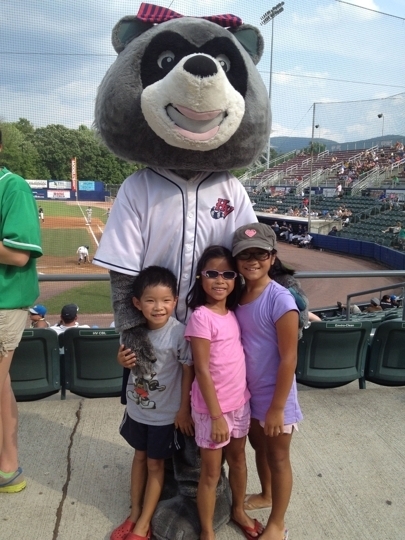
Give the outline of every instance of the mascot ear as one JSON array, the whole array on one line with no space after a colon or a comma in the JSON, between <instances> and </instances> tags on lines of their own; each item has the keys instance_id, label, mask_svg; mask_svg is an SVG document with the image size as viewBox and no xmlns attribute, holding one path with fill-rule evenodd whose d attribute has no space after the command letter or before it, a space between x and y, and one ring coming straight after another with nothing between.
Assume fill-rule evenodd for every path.
<instances>
[{"instance_id":1,"label":"mascot ear","mask_svg":"<svg viewBox=\"0 0 405 540\"><path fill-rule=\"evenodd\" d=\"M255 27L247 24L244 24L236 28L230 30L235 37L240 43L248 53L251 57L255 65L259 62L264 50L264 41L262 36L259 30Z\"/></svg>"},{"instance_id":2,"label":"mascot ear","mask_svg":"<svg viewBox=\"0 0 405 540\"><path fill-rule=\"evenodd\" d=\"M147 23L140 20L133 16L126 16L117 23L113 29L112 34L112 43L115 50L118 53L122 52L129 42L148 30L153 26L153 23Z\"/></svg>"}]
</instances>

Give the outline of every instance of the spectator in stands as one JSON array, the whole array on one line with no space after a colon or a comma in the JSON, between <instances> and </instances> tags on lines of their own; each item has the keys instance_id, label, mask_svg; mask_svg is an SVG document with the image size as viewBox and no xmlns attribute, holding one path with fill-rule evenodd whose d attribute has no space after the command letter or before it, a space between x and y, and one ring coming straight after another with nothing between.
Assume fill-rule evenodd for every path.
<instances>
[{"instance_id":1,"label":"spectator in stands","mask_svg":"<svg viewBox=\"0 0 405 540\"><path fill-rule=\"evenodd\" d=\"M339 180L338 184L336 185L335 194L337 195L335 196L340 198L341 197L343 193L342 189L342 182Z\"/></svg>"},{"instance_id":2,"label":"spectator in stands","mask_svg":"<svg viewBox=\"0 0 405 540\"><path fill-rule=\"evenodd\" d=\"M86 328L90 328L89 325L85 325L79 324L77 315L80 308L75 304L68 304L63 306L61 311L60 320L57 324L50 327L54 330L59 334L63 333L66 329L71 328L77 327Z\"/></svg>"},{"instance_id":3,"label":"spectator in stands","mask_svg":"<svg viewBox=\"0 0 405 540\"><path fill-rule=\"evenodd\" d=\"M370 300L370 305L367 307L366 307L364 311L367 312L371 313L373 312L382 311L382 308L380 304L380 300L376 297L375 297Z\"/></svg>"},{"instance_id":4,"label":"spectator in stands","mask_svg":"<svg viewBox=\"0 0 405 540\"><path fill-rule=\"evenodd\" d=\"M401 305L401 298L398 297L394 295L392 295L390 296L391 306L394 307L400 307Z\"/></svg>"},{"instance_id":5,"label":"spectator in stands","mask_svg":"<svg viewBox=\"0 0 405 540\"><path fill-rule=\"evenodd\" d=\"M353 314L359 314L361 313L361 309L355 304L351 304L350 307L350 313ZM338 301L337 303L338 311L339 311L343 314L345 314L347 311L347 307L344 303L343 305L342 302Z\"/></svg>"},{"instance_id":6,"label":"spectator in stands","mask_svg":"<svg viewBox=\"0 0 405 540\"><path fill-rule=\"evenodd\" d=\"M384 233L389 232L394 234L398 234L401 230L402 226L402 223L399 221L397 221L395 226L388 227L388 228L382 231Z\"/></svg>"},{"instance_id":7,"label":"spectator in stands","mask_svg":"<svg viewBox=\"0 0 405 540\"><path fill-rule=\"evenodd\" d=\"M393 307L391 301L390 295L386 294L381 298L380 305L383 310L389 309Z\"/></svg>"},{"instance_id":8,"label":"spectator in stands","mask_svg":"<svg viewBox=\"0 0 405 540\"><path fill-rule=\"evenodd\" d=\"M30 324L30 328L50 328L50 323L46 321L45 316L47 312L46 307L40 304L38 304L28 309L31 323Z\"/></svg>"},{"instance_id":9,"label":"spectator in stands","mask_svg":"<svg viewBox=\"0 0 405 540\"><path fill-rule=\"evenodd\" d=\"M331 236L337 236L338 231L336 226L333 226L331 230L329 231L328 235Z\"/></svg>"}]
</instances>

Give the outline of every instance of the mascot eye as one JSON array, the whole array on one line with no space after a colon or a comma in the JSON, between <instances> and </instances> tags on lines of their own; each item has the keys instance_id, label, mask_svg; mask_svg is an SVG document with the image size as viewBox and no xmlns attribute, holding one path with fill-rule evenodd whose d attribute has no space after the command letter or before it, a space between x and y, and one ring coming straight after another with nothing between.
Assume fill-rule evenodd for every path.
<instances>
[{"instance_id":1,"label":"mascot eye","mask_svg":"<svg viewBox=\"0 0 405 540\"><path fill-rule=\"evenodd\" d=\"M225 73L229 71L231 67L231 63L229 59L226 55L222 54L216 57L216 59L219 63L225 72Z\"/></svg>"},{"instance_id":2,"label":"mascot eye","mask_svg":"<svg viewBox=\"0 0 405 540\"><path fill-rule=\"evenodd\" d=\"M159 56L157 60L158 66L162 69L166 71L169 71L174 67L175 63L175 54L171 51L163 51Z\"/></svg>"}]
</instances>

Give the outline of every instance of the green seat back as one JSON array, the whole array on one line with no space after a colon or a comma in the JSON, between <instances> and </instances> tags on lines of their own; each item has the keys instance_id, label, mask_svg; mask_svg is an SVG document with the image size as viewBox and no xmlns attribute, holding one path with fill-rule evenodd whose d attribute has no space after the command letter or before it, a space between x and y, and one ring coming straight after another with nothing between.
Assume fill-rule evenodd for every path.
<instances>
[{"instance_id":1,"label":"green seat back","mask_svg":"<svg viewBox=\"0 0 405 540\"><path fill-rule=\"evenodd\" d=\"M51 329L29 329L24 331L20 344L15 350L11 365L10 372L12 387L17 401L29 401L41 399L56 393L60 390L61 386L59 349L57 333Z\"/></svg>"},{"instance_id":2,"label":"green seat back","mask_svg":"<svg viewBox=\"0 0 405 540\"><path fill-rule=\"evenodd\" d=\"M123 369L117 362L117 356L119 345L119 333L110 328L99 328L95 329L85 328L71 328L64 331L64 359L65 387L73 393L86 397L110 397L119 396L121 392Z\"/></svg>"},{"instance_id":3,"label":"green seat back","mask_svg":"<svg viewBox=\"0 0 405 540\"><path fill-rule=\"evenodd\" d=\"M296 381L307 386L321 388L329 388L341 386L363 377L368 344L372 325L370 321L359 322L345 321L334 322L316 322L311 324L309 328L305 329L298 345L298 359L296 373Z\"/></svg>"},{"instance_id":4,"label":"green seat back","mask_svg":"<svg viewBox=\"0 0 405 540\"><path fill-rule=\"evenodd\" d=\"M405 386L405 321L398 319L396 320L389 320L381 323L376 330L371 345L369 358L366 364L365 375L365 379L374 383L386 386Z\"/></svg>"}]
</instances>

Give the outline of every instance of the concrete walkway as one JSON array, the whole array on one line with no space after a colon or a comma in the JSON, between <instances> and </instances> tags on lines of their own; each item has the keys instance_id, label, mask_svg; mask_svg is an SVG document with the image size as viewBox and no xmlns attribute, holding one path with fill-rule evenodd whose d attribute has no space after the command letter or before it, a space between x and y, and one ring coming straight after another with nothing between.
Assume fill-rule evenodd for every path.
<instances>
[{"instance_id":1,"label":"concrete walkway","mask_svg":"<svg viewBox=\"0 0 405 540\"><path fill-rule=\"evenodd\" d=\"M292 459L295 481L287 519L291 540L399 540L405 537L405 389L378 387L369 383L366 390L360 391L356 382L338 389L318 390L300 387L299 397L305 418L292 442ZM117 399L84 399L70 395L66 401L60 401L58 396L35 402L20 403L20 458L29 486L19 494L0 494L0 540L107 540L112 529L128 515L129 501L129 472L133 452L117 433L123 410ZM249 471L248 492L258 491L258 484L251 447L247 448ZM228 524L217 534L217 540L243 538L242 533ZM251 515L265 522L269 511L257 511Z\"/></svg>"}]
</instances>

